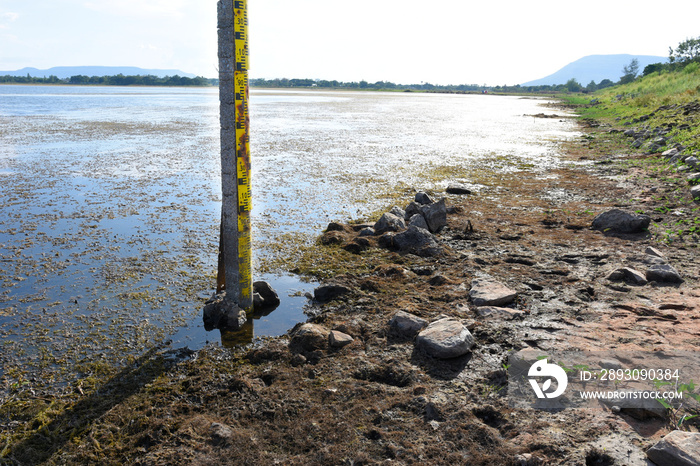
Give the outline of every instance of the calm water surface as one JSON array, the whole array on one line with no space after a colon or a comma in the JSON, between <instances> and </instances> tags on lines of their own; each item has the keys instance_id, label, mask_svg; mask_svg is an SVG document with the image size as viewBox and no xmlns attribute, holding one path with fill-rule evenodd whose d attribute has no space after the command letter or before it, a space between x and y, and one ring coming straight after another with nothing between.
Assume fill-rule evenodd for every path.
<instances>
[{"instance_id":1,"label":"calm water surface","mask_svg":"<svg viewBox=\"0 0 700 466\"><path fill-rule=\"evenodd\" d=\"M208 341L221 342L218 332L206 333L201 326L201 304L214 287L220 211L218 93L216 89L19 86L0 86L0 336L3 347L0 374L9 381L21 379L25 367L89 371L95 361L116 362L170 338L176 346L200 347ZM255 320L244 336L279 335L304 318L305 294L315 287L287 274L276 260L285 256L290 241L312 241L331 220L348 221L388 207L396 194L422 190L441 192L451 180L466 183L485 195L497 189L498 173L520 171L539 177L544 168L558 164L557 141L574 136L573 123L556 119L537 119L526 115L551 112L537 100L509 97L397 93L254 90L251 97L255 257L256 278L271 280L284 301L281 309Z\"/></svg>"}]
</instances>

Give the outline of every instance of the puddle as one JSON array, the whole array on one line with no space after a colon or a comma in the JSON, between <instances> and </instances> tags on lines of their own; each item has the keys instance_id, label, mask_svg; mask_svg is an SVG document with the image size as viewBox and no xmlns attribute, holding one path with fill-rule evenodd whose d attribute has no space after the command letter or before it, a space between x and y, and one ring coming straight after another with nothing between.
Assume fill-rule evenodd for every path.
<instances>
[{"instance_id":1,"label":"puddle","mask_svg":"<svg viewBox=\"0 0 700 466\"><path fill-rule=\"evenodd\" d=\"M218 343L225 347L231 347L250 344L257 338L264 337L271 337L283 335L297 323L306 321L307 317L304 311L312 304L307 294L313 295L313 290L320 284L313 282L301 281L298 277L287 275L266 275L255 279L268 282L277 293L281 302L277 308L255 313L248 320L241 330L235 331L205 330L200 315L171 337L173 347L200 348L211 343Z\"/></svg>"}]
</instances>

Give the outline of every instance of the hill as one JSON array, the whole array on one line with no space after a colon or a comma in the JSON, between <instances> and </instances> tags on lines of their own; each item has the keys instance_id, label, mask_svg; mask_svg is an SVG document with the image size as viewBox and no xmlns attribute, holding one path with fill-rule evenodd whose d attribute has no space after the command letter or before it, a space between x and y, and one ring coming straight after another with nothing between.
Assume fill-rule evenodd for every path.
<instances>
[{"instance_id":1,"label":"hill","mask_svg":"<svg viewBox=\"0 0 700 466\"><path fill-rule=\"evenodd\" d=\"M624 66L628 65L635 57L638 61L640 74L646 66L653 63L666 63L669 57L641 55L617 54L615 55L592 55L584 57L569 64L549 76L522 84L522 86L531 86L564 84L568 81L573 78L584 86L593 81L598 83L606 78L616 83L623 74L622 70Z\"/></svg>"},{"instance_id":2,"label":"hill","mask_svg":"<svg viewBox=\"0 0 700 466\"><path fill-rule=\"evenodd\" d=\"M114 76L121 74L126 76L149 75L153 75L158 77L175 76L194 78L194 74L184 72L180 70L146 69L135 67L92 66L76 66L74 67L54 67L44 70L28 67L14 71L0 71L0 76L28 76L42 78L44 77L55 76L61 79L69 78L76 75L93 76Z\"/></svg>"}]
</instances>

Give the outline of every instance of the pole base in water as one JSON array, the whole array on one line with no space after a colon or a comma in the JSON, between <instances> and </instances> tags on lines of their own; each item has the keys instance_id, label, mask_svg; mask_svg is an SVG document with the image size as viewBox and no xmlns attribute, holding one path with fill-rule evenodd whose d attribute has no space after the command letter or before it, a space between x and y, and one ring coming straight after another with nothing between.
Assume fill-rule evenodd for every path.
<instances>
[{"instance_id":1,"label":"pole base in water","mask_svg":"<svg viewBox=\"0 0 700 466\"><path fill-rule=\"evenodd\" d=\"M214 329L229 330L238 330L246 323L247 319L246 312L233 302L226 297L226 291L213 296L205 304L203 314L203 319L205 330L210 331Z\"/></svg>"}]
</instances>

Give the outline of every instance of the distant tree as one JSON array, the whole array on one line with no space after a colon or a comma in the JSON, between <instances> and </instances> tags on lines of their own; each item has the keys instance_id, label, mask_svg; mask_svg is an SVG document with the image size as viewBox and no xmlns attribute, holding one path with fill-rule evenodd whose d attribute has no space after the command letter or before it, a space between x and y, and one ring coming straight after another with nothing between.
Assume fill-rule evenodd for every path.
<instances>
[{"instance_id":1,"label":"distant tree","mask_svg":"<svg viewBox=\"0 0 700 466\"><path fill-rule=\"evenodd\" d=\"M637 77L639 70L639 64L638 60L634 57L628 65L624 66L622 71L624 75L620 79L620 84L624 84L631 83Z\"/></svg>"},{"instance_id":2,"label":"distant tree","mask_svg":"<svg viewBox=\"0 0 700 466\"><path fill-rule=\"evenodd\" d=\"M586 87L586 89L592 92L598 89L598 87L593 79Z\"/></svg>"},{"instance_id":3,"label":"distant tree","mask_svg":"<svg viewBox=\"0 0 700 466\"><path fill-rule=\"evenodd\" d=\"M603 89L608 87L612 87L614 84L611 80L607 79L603 79L598 85L597 88L599 89Z\"/></svg>"},{"instance_id":4,"label":"distant tree","mask_svg":"<svg viewBox=\"0 0 700 466\"><path fill-rule=\"evenodd\" d=\"M680 43L675 50L669 46L669 62L672 64L679 64L684 65L694 61L700 62L700 37L692 39L688 39Z\"/></svg>"},{"instance_id":5,"label":"distant tree","mask_svg":"<svg viewBox=\"0 0 700 466\"><path fill-rule=\"evenodd\" d=\"M660 72L666 69L667 69L668 65L663 63L653 63L655 64L650 64L646 66L645 67L642 74L644 76L646 76L655 72Z\"/></svg>"},{"instance_id":6,"label":"distant tree","mask_svg":"<svg viewBox=\"0 0 700 466\"><path fill-rule=\"evenodd\" d=\"M571 78L565 85L565 88L570 92L580 92L582 88L582 85L578 82L577 82L575 78Z\"/></svg>"}]
</instances>

